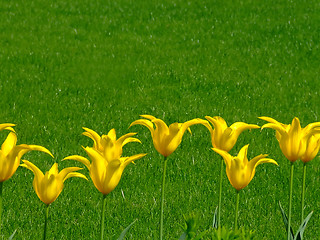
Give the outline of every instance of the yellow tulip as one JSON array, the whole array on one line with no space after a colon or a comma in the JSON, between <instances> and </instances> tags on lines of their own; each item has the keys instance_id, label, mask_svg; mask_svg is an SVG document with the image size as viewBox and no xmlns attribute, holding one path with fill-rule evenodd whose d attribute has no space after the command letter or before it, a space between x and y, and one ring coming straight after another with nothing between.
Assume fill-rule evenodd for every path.
<instances>
[{"instance_id":1,"label":"yellow tulip","mask_svg":"<svg viewBox=\"0 0 320 240\"><path fill-rule=\"evenodd\" d=\"M23 155L28 152L33 150L45 152L53 157L50 151L45 148L41 146L35 145L28 145L26 144L16 145L17 139L16 135L14 132L10 132L3 144L2 144L0 152L0 182L2 182L8 180L16 171L20 163L20 160Z\"/></svg>"},{"instance_id":2,"label":"yellow tulip","mask_svg":"<svg viewBox=\"0 0 320 240\"><path fill-rule=\"evenodd\" d=\"M154 146L159 153L166 157L167 157L174 152L181 142L185 131L187 130L191 132L189 127L195 124L204 124L208 122L198 118L188 121L184 123L176 123L178 122L172 124L168 127L164 121L160 119L154 117L150 115L140 115L147 119L140 119L135 121L131 123L130 127L134 125L141 125L145 126L150 130L153 141ZM154 129L154 125L157 127Z\"/></svg>"},{"instance_id":3,"label":"yellow tulip","mask_svg":"<svg viewBox=\"0 0 320 240\"><path fill-rule=\"evenodd\" d=\"M252 160L248 161L247 154L247 150L249 145L245 145L240 151L236 157L231 156L228 152L217 148L211 148L216 152L222 156L226 164L226 172L229 180L232 186L238 191L242 189L248 185L254 176L256 167L263 163L272 163L278 165L276 161L272 159L268 158L266 154L262 154L255 157Z\"/></svg>"},{"instance_id":4,"label":"yellow tulip","mask_svg":"<svg viewBox=\"0 0 320 240\"><path fill-rule=\"evenodd\" d=\"M304 161L310 161L317 153L319 149L317 145L318 137L313 135L319 135L320 131L317 127L320 127L320 122L311 123L304 128L301 128L300 122L298 118L296 117L293 119L291 124L287 125L279 122L271 118L267 117L258 117L261 119L270 122L264 125L263 125L261 129L266 128L271 128L276 130L276 137L279 143L281 149L286 158L292 162L294 162L299 159L304 159Z\"/></svg>"},{"instance_id":5,"label":"yellow tulip","mask_svg":"<svg viewBox=\"0 0 320 240\"><path fill-rule=\"evenodd\" d=\"M77 167L70 167L66 168L59 172L58 169L58 164L54 163L50 170L43 174L41 170L36 166L32 163L26 160L22 160L23 164L20 165L30 170L34 173L33 187L37 195L41 201L48 205L55 201L61 192L64 186L64 181L71 177L78 177L82 178L87 179L82 173L74 172L82 169Z\"/></svg>"},{"instance_id":6,"label":"yellow tulip","mask_svg":"<svg viewBox=\"0 0 320 240\"><path fill-rule=\"evenodd\" d=\"M139 154L129 157L121 157L122 153L122 147L126 144L130 142L140 142L138 139L130 137L137 133L129 133L121 137L117 141L115 130L113 129L109 131L108 135L103 135L100 137L97 133L90 129L84 128L85 132L82 134L89 137L94 140L94 147L88 147L84 148L88 155L91 160L91 163L87 158L77 155L73 155L65 158L64 160L75 160L80 162L84 164L88 169L92 180L96 188L104 195L110 194L118 184L121 178L123 172L126 166L130 163L141 158L147 154Z\"/></svg>"},{"instance_id":7,"label":"yellow tulip","mask_svg":"<svg viewBox=\"0 0 320 240\"><path fill-rule=\"evenodd\" d=\"M204 117L214 126L214 130L209 123L207 123L203 124L207 127L211 134L212 146L219 149L229 152L233 147L237 141L238 138L241 133L246 130L261 128L257 125L244 123L245 122L239 122L233 123L229 128L227 125L226 121L222 118L218 116L212 117L208 116Z\"/></svg>"}]
</instances>

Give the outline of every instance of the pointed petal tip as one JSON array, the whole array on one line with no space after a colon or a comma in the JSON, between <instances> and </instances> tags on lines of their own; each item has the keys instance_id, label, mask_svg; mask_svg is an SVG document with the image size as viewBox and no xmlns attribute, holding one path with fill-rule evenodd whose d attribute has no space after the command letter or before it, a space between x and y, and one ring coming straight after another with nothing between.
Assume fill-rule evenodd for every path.
<instances>
[{"instance_id":1,"label":"pointed petal tip","mask_svg":"<svg viewBox=\"0 0 320 240\"><path fill-rule=\"evenodd\" d=\"M296 124L299 125L300 125L300 121L298 117L294 117L292 121L292 125Z\"/></svg>"}]
</instances>

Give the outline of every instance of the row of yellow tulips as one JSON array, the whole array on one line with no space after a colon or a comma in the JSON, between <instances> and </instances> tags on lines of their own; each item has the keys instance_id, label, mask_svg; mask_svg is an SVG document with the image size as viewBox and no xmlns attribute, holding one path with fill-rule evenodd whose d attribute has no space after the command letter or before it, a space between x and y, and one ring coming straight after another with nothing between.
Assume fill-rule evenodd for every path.
<instances>
[{"instance_id":1,"label":"row of yellow tulips","mask_svg":"<svg viewBox=\"0 0 320 240\"><path fill-rule=\"evenodd\" d=\"M248 161L247 156L248 145L243 146L238 155L234 157L228 153L234 146L239 136L244 130L261 128L257 125L237 122L228 127L223 118L206 116L207 121L198 118L182 123L173 123L168 127L165 122L150 115L140 115L145 119L140 119L131 123L130 127L134 125L144 125L150 130L154 146L159 153L164 156L160 222L160 240L163 236L163 217L165 177L167 159L178 147L186 130L191 132L190 127L195 124L202 124L210 131L213 150L222 156L221 165L218 211L218 224L220 228L220 216L222 184L223 161L226 165L226 173L231 184L238 192L249 184L253 177L257 166L262 163L272 163L277 165L275 160L268 158L266 154L262 154ZM64 158L81 162L88 168L90 176L95 186L103 194L103 200L101 220L101 239L103 239L104 229L104 212L106 201L106 197L118 184L124 169L128 164L145 156L147 154L139 154L129 157L122 157L122 147L131 142L140 142L140 140L133 137L136 133L128 133L117 139L115 129L110 130L108 134L101 136L91 129L82 128L86 131L82 134L93 140L93 147L85 147L84 149L91 160L79 155L74 155ZM293 163L299 159L306 163L311 160L317 155L320 145L320 122L312 123L302 129L298 118L294 118L291 124L287 125L280 123L270 117L259 117L268 122L262 128L272 128L276 130L276 137L283 153L292 164L292 177L293 173ZM64 181L72 176L87 179L83 174L76 172L81 169L77 167L66 168L59 172L56 162L49 171L44 174L31 162L24 160L22 166L27 168L34 173L33 187L40 200L46 204L46 218L44 229L44 240L46 236L46 230L49 205L58 197L62 190ZM0 124L0 130L6 130L10 131L0 150L0 195L2 203L2 184L14 174L20 164L21 158L24 154L32 150L42 151L52 156L49 150L41 146L24 144L16 145L17 139L13 124ZM289 231L291 215L291 196L289 202ZM237 210L236 206L235 223L237 229ZM0 225L1 223L1 214L2 206L0 206ZM239 201L239 194L237 194L237 206ZM292 184L289 191L292 196Z\"/></svg>"}]
</instances>

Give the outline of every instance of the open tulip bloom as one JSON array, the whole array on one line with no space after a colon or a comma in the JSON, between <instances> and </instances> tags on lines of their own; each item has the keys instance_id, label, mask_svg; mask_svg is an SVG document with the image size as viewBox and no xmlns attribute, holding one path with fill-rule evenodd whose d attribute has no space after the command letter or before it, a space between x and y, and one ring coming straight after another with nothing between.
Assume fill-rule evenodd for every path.
<instances>
[{"instance_id":1,"label":"open tulip bloom","mask_svg":"<svg viewBox=\"0 0 320 240\"><path fill-rule=\"evenodd\" d=\"M40 151L44 152L52 156L49 150L41 146L35 145L28 145L26 144L16 145L17 139L16 135L11 127L14 124L8 124L6 128L2 125L4 124L0 124L0 129L4 129L11 130L1 147L0 154L0 211L0 226L1 224L2 201L2 192L3 182L7 180L12 177L12 176L16 171L20 164L21 157L26 153L33 150Z\"/></svg>"},{"instance_id":2,"label":"open tulip bloom","mask_svg":"<svg viewBox=\"0 0 320 240\"><path fill-rule=\"evenodd\" d=\"M134 125L141 125L145 126L150 130L154 146L159 153L165 157L167 157L175 151L180 144L183 136L186 130L191 131L189 127L196 124L204 124L208 122L198 118L188 121L184 123L176 123L178 122L172 124L168 127L166 123L162 120L154 117L150 115L140 115L147 119L140 119L135 121L131 123L130 127ZM154 127L155 124L155 129Z\"/></svg>"},{"instance_id":3,"label":"open tulip bloom","mask_svg":"<svg viewBox=\"0 0 320 240\"><path fill-rule=\"evenodd\" d=\"M296 116L292 121L292 123L287 125L279 122L272 118L268 117L259 117L259 118L268 122L267 124L263 125L261 129L266 128L271 128L276 130L276 137L279 143L281 151L285 156L291 163L290 178L289 205L288 223L288 227L287 231L288 235L288 239L290 239L291 210L293 184L293 178L294 162L300 158L304 163L303 176L303 180L301 206L301 223L303 220L304 198L305 190L306 166L306 163L312 160L317 154L319 150L320 128L320 122L310 123L305 128L301 128L300 121Z\"/></svg>"},{"instance_id":4,"label":"open tulip bloom","mask_svg":"<svg viewBox=\"0 0 320 240\"><path fill-rule=\"evenodd\" d=\"M238 122L234 123L229 127L228 128L226 121L221 117L217 116L213 117L208 116L204 117L215 127L213 129L210 124L205 124L205 125L208 129L209 130L211 135L212 145L215 148L223 150L229 152L233 147L237 141L237 140L239 136L243 131L252 129L256 129L261 128L257 125L253 124L249 124L242 122Z\"/></svg>"},{"instance_id":5,"label":"open tulip bloom","mask_svg":"<svg viewBox=\"0 0 320 240\"><path fill-rule=\"evenodd\" d=\"M262 154L255 157L252 160L248 161L247 154L248 146L250 145L245 145L239 152L236 157L231 156L228 152L217 148L213 148L213 150L223 157L226 165L226 172L229 180L232 186L236 189L237 195L236 205L235 220L235 228L237 228L238 209L239 201L239 191L248 185L254 176L255 172L257 166L263 163L272 163L278 165L276 161L272 159L268 158L266 154Z\"/></svg>"},{"instance_id":6,"label":"open tulip bloom","mask_svg":"<svg viewBox=\"0 0 320 240\"><path fill-rule=\"evenodd\" d=\"M179 123L177 122L172 124L168 127L166 123L162 120L150 115L142 115L140 116L147 119L140 119L135 121L131 123L130 127L134 125L142 125L146 127L150 130L153 142L155 148L160 154L164 156L163 167L162 187L161 190L162 191L161 198L160 226L160 239L162 239L163 229L163 215L164 199L165 177L166 173L167 157L173 153L177 148L180 144L183 136L187 129L191 134L190 126L197 124L206 124L207 121L198 118L188 121L184 123Z\"/></svg>"},{"instance_id":7,"label":"open tulip bloom","mask_svg":"<svg viewBox=\"0 0 320 240\"><path fill-rule=\"evenodd\" d=\"M207 116L205 117L213 126L213 127L207 122L203 124L208 128L211 135L211 140L213 148L215 148L229 152L234 146L239 136L243 131L248 130L261 128L257 125L244 123L245 122L239 122L233 123L229 128L226 122L222 117L217 116L213 117ZM220 168L219 194L218 213L217 220L217 224L220 232L220 217L221 213L222 195L222 190L223 168L223 164L224 160L221 157Z\"/></svg>"},{"instance_id":8,"label":"open tulip bloom","mask_svg":"<svg viewBox=\"0 0 320 240\"><path fill-rule=\"evenodd\" d=\"M64 160L75 160L84 164L88 169L92 180L95 186L103 195L103 199L101 219L101 240L103 239L104 231L104 216L106 201L106 195L113 191L118 184L125 168L128 164L145 156L147 154L138 154L128 157L121 157L122 153L122 147L129 142L140 142L140 140L132 137L137 133L129 133L117 139L115 129L110 130L108 134L100 136L94 131L85 127L83 135L87 136L93 140L95 146L83 148L86 152L91 160L91 163L87 158L77 155L73 155L65 158Z\"/></svg>"},{"instance_id":9,"label":"open tulip bloom","mask_svg":"<svg viewBox=\"0 0 320 240\"><path fill-rule=\"evenodd\" d=\"M56 162L51 168L51 169L44 174L42 172L39 168L32 163L26 160L22 160L23 164L20 165L30 170L34 173L33 187L37 195L42 202L46 204L45 221L43 239L46 239L47 220L48 218L49 205L57 199L63 189L64 185L64 181L71 177L78 177L82 178L87 179L83 174L76 172L82 168L76 167L70 167L66 168L59 172L58 169L58 165Z\"/></svg>"}]
</instances>

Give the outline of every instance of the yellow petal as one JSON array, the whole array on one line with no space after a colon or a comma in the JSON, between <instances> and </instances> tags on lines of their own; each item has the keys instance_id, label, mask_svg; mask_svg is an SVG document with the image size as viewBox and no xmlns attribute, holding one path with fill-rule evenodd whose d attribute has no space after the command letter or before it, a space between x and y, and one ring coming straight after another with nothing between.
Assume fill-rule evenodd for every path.
<instances>
[{"instance_id":1,"label":"yellow petal","mask_svg":"<svg viewBox=\"0 0 320 240\"><path fill-rule=\"evenodd\" d=\"M130 157L127 157L123 163L124 167L125 167L130 163L136 160L140 159L148 154L137 154Z\"/></svg>"},{"instance_id":2,"label":"yellow petal","mask_svg":"<svg viewBox=\"0 0 320 240\"><path fill-rule=\"evenodd\" d=\"M261 128L261 130L265 128L271 128L277 131L282 135L286 134L286 129L280 124L270 123L266 123L268 124L264 124Z\"/></svg>"},{"instance_id":3,"label":"yellow petal","mask_svg":"<svg viewBox=\"0 0 320 240\"><path fill-rule=\"evenodd\" d=\"M249 124L242 122L237 122L233 124L229 127L233 130L235 136L238 138L238 137L243 131L252 129L256 129L261 128L257 125L253 124Z\"/></svg>"},{"instance_id":4,"label":"yellow petal","mask_svg":"<svg viewBox=\"0 0 320 240\"><path fill-rule=\"evenodd\" d=\"M28 145L30 150L31 152L31 150L34 151L40 151L48 154L52 157L54 158L54 157L50 151L44 147L37 145Z\"/></svg>"},{"instance_id":5,"label":"yellow petal","mask_svg":"<svg viewBox=\"0 0 320 240\"><path fill-rule=\"evenodd\" d=\"M204 120L199 118L194 118L196 119L193 119L183 123L180 129L180 130L182 134L183 135L186 130L193 125L197 124L201 124L205 125L209 123L208 122Z\"/></svg>"},{"instance_id":6,"label":"yellow petal","mask_svg":"<svg viewBox=\"0 0 320 240\"><path fill-rule=\"evenodd\" d=\"M316 136L312 135L308 137L305 138L303 144L305 144L305 150L300 159L305 163L310 161L315 158L316 155L318 154L320 146L320 136L318 133Z\"/></svg>"},{"instance_id":7,"label":"yellow petal","mask_svg":"<svg viewBox=\"0 0 320 240\"><path fill-rule=\"evenodd\" d=\"M231 163L232 157L229 153L223 150L216 148L212 148L212 150L213 150L217 153L222 157L223 157L224 160L226 164L228 170L231 166Z\"/></svg>"},{"instance_id":8,"label":"yellow petal","mask_svg":"<svg viewBox=\"0 0 320 240\"><path fill-rule=\"evenodd\" d=\"M48 175L58 175L59 171L58 170L58 164L56 163L54 163L50 169L48 173L50 174Z\"/></svg>"},{"instance_id":9,"label":"yellow petal","mask_svg":"<svg viewBox=\"0 0 320 240\"><path fill-rule=\"evenodd\" d=\"M247 145L243 146L239 152L237 156L242 162L244 166L246 166L248 162L247 156L247 152L249 145L248 143Z\"/></svg>"},{"instance_id":10,"label":"yellow petal","mask_svg":"<svg viewBox=\"0 0 320 240\"><path fill-rule=\"evenodd\" d=\"M133 142L141 143L141 141L139 139L135 138L128 138L124 140L121 146L122 147L128 143Z\"/></svg>"},{"instance_id":11,"label":"yellow petal","mask_svg":"<svg viewBox=\"0 0 320 240\"><path fill-rule=\"evenodd\" d=\"M227 125L224 119L220 117L217 116L212 118L213 117L208 116L204 117L210 122L211 122L214 127L215 134L216 134L215 138L218 139L219 139L224 131L227 127Z\"/></svg>"},{"instance_id":12,"label":"yellow petal","mask_svg":"<svg viewBox=\"0 0 320 240\"><path fill-rule=\"evenodd\" d=\"M80 173L76 172L72 172L68 174L67 175L64 179L64 181L68 179L68 178L75 177L84 178L82 179L88 180L86 176Z\"/></svg>"},{"instance_id":13,"label":"yellow petal","mask_svg":"<svg viewBox=\"0 0 320 240\"><path fill-rule=\"evenodd\" d=\"M11 127L15 126L15 124L7 123L2 123L4 124L0 124L0 131L6 129L7 130L11 130L9 131L15 132L15 130Z\"/></svg>"},{"instance_id":14,"label":"yellow petal","mask_svg":"<svg viewBox=\"0 0 320 240\"><path fill-rule=\"evenodd\" d=\"M24 164L21 164L21 166L26 168L32 171L37 179L40 181L44 176L44 175L40 169L32 163L26 160L22 160Z\"/></svg>"},{"instance_id":15,"label":"yellow petal","mask_svg":"<svg viewBox=\"0 0 320 240\"><path fill-rule=\"evenodd\" d=\"M311 123L307 125L304 129L305 131L309 131L315 128L320 127L320 122L313 122L315 123Z\"/></svg>"},{"instance_id":16,"label":"yellow petal","mask_svg":"<svg viewBox=\"0 0 320 240\"><path fill-rule=\"evenodd\" d=\"M106 176L106 167L108 164L106 160L104 159L102 155L92 148L88 147L87 146L84 150L86 151L90 158L92 162L90 168L90 175L93 182L97 189L101 192L103 191L103 180Z\"/></svg>"},{"instance_id":17,"label":"yellow petal","mask_svg":"<svg viewBox=\"0 0 320 240\"><path fill-rule=\"evenodd\" d=\"M264 158L268 155L262 155L264 154L257 156L250 161L248 165L248 171L251 172L250 182L254 176L256 167L261 164L264 163L272 163L278 166L278 164L275 160L268 158Z\"/></svg>"},{"instance_id":18,"label":"yellow petal","mask_svg":"<svg viewBox=\"0 0 320 240\"><path fill-rule=\"evenodd\" d=\"M108 136L114 143L116 140L116 132L114 128L112 129L108 132Z\"/></svg>"},{"instance_id":19,"label":"yellow petal","mask_svg":"<svg viewBox=\"0 0 320 240\"><path fill-rule=\"evenodd\" d=\"M135 133L129 133L127 134L126 134L120 137L116 142L116 143L118 147L122 147L128 143L131 142L139 142L141 143L139 139L135 138L133 138L131 137L137 134Z\"/></svg>"},{"instance_id":20,"label":"yellow petal","mask_svg":"<svg viewBox=\"0 0 320 240\"><path fill-rule=\"evenodd\" d=\"M84 157L77 155L71 155L73 156L69 156L63 159L64 160L74 160L78 161L82 163L86 166L89 171L90 171L90 161Z\"/></svg>"},{"instance_id":21,"label":"yellow petal","mask_svg":"<svg viewBox=\"0 0 320 240\"><path fill-rule=\"evenodd\" d=\"M155 119L157 118L151 115L140 115L140 116L148 119L152 121L154 119Z\"/></svg>"},{"instance_id":22,"label":"yellow petal","mask_svg":"<svg viewBox=\"0 0 320 240\"><path fill-rule=\"evenodd\" d=\"M259 119L272 123L279 125L280 125L284 126L285 125L281 123L272 118L263 116L262 117L258 117Z\"/></svg>"},{"instance_id":23,"label":"yellow petal","mask_svg":"<svg viewBox=\"0 0 320 240\"><path fill-rule=\"evenodd\" d=\"M12 132L10 132L7 137L3 144L2 145L1 150L4 156L6 156L12 151L16 144L17 140L16 134Z\"/></svg>"},{"instance_id":24,"label":"yellow petal","mask_svg":"<svg viewBox=\"0 0 320 240\"><path fill-rule=\"evenodd\" d=\"M156 138L156 136L160 137L160 139L164 137L165 136L169 135L169 129L167 125L163 120L159 119L154 119L151 121L155 124L156 128L154 132L155 136Z\"/></svg>"},{"instance_id":25,"label":"yellow petal","mask_svg":"<svg viewBox=\"0 0 320 240\"><path fill-rule=\"evenodd\" d=\"M67 167L60 171L59 175L58 173L58 178L63 182L68 178L70 177L67 177L68 175L69 174L76 171L80 170L83 168L75 167Z\"/></svg>"},{"instance_id":26,"label":"yellow petal","mask_svg":"<svg viewBox=\"0 0 320 240\"><path fill-rule=\"evenodd\" d=\"M292 122L290 129L288 132L289 138L289 143L291 150L292 154L298 157L299 158L301 154L300 153L301 147L300 149L301 138L302 140L301 132L301 128L299 119L295 117Z\"/></svg>"},{"instance_id":27,"label":"yellow petal","mask_svg":"<svg viewBox=\"0 0 320 240\"><path fill-rule=\"evenodd\" d=\"M208 121L203 122L201 124L205 126L210 132L210 134L213 130L213 128L211 126ZM204 117L206 118L210 117L208 116Z\"/></svg>"},{"instance_id":28,"label":"yellow petal","mask_svg":"<svg viewBox=\"0 0 320 240\"><path fill-rule=\"evenodd\" d=\"M83 129L87 132L85 132L81 134L90 138L94 141L94 146L96 149L100 149L101 148L100 145L100 138L99 134L92 130L88 128L83 127Z\"/></svg>"},{"instance_id":29,"label":"yellow petal","mask_svg":"<svg viewBox=\"0 0 320 240\"><path fill-rule=\"evenodd\" d=\"M152 122L148 120L142 119L138 119L140 120L137 120L131 123L129 127L129 128L134 125L141 125L146 126L150 131L153 138L154 133L154 130Z\"/></svg>"}]
</instances>

